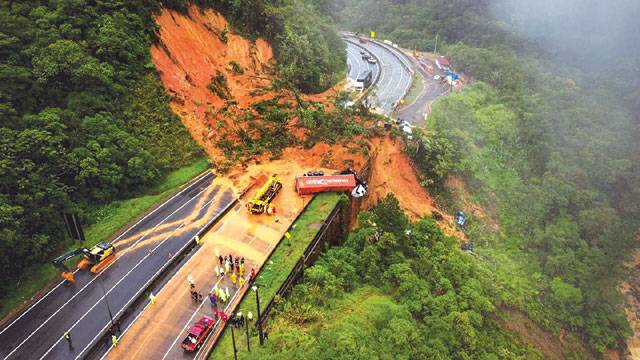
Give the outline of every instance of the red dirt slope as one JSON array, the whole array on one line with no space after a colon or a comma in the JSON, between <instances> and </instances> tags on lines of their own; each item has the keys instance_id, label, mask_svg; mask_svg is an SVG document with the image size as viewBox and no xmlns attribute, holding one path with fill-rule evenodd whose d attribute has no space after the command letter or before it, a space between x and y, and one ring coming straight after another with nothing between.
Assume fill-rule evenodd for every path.
<instances>
[{"instance_id":1,"label":"red dirt slope","mask_svg":"<svg viewBox=\"0 0 640 360\"><path fill-rule=\"evenodd\" d=\"M195 6L190 6L187 17L175 11L164 9L156 19L159 26L159 43L151 48L151 55L166 90L172 98L171 105L174 111L179 114L195 140L204 146L211 156L217 155L212 145L206 139L219 119L211 119L213 113L225 105L226 101L217 96L207 87L215 75L219 72L225 76L231 96L237 103L239 107L245 107L256 101L266 97L262 89L268 87L272 78L269 69L273 62L273 53L269 44L261 38L254 42L230 33L227 21L219 14L209 9L203 10ZM244 73L238 74L232 71L231 60L242 66Z\"/></svg>"}]
</instances>

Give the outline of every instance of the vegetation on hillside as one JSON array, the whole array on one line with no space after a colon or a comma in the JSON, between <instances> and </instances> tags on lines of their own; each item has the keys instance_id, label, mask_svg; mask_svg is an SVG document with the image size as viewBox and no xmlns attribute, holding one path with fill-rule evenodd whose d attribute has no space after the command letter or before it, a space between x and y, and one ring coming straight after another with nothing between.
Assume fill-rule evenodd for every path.
<instances>
[{"instance_id":1,"label":"vegetation on hillside","mask_svg":"<svg viewBox=\"0 0 640 360\"><path fill-rule=\"evenodd\" d=\"M0 4L0 83L0 146L2 154L0 172L0 278L13 279L29 265L41 262L65 244L65 234L61 212L79 212L87 222L87 211L99 204L130 196L157 182L169 171L194 160L201 153L176 116L169 109L168 100L150 62L149 49L154 29L152 14L158 5L145 7L121 2L80 3L76 1L13 1ZM0 284L0 290L11 284L7 281Z\"/></svg>"},{"instance_id":2,"label":"vegetation on hillside","mask_svg":"<svg viewBox=\"0 0 640 360\"><path fill-rule=\"evenodd\" d=\"M252 353L241 352L241 358L282 359L374 359L490 359L543 358L541 354L520 344L516 338L501 329L495 316L495 308L490 295L491 286L471 255L459 251L456 238L446 237L432 219L423 219L411 224L398 205L398 201L390 194L373 208L359 215L357 230L351 233L343 245L331 248L311 267L305 270L304 282L296 286L288 300L278 307L276 317L268 323L269 339L264 347L252 347Z\"/></svg>"},{"instance_id":3,"label":"vegetation on hillside","mask_svg":"<svg viewBox=\"0 0 640 360\"><path fill-rule=\"evenodd\" d=\"M503 303L526 311L531 317L552 330L571 330L581 335L593 350L600 352L621 346L629 330L622 307L624 302L616 288L625 275L623 262L630 254L638 227L640 184L638 157L637 99L631 101L629 94L635 83L631 76L614 85L607 78L614 69L627 69L628 74L638 74L639 66L633 73L624 59L614 59L602 73L584 71L581 63L567 59L564 64L490 17L487 2L426 0L420 1L337 1L350 11L338 14L338 19L354 30L375 30L407 47L432 51L439 34L438 50L449 56L456 68L479 81L461 92L437 100L428 121L428 133L419 137L419 144L408 148L423 175L424 184L440 191L448 176L454 174L463 178L476 199L494 214L499 232L472 219L469 232L484 263L491 271L487 273L499 285L498 298Z\"/></svg>"},{"instance_id":4,"label":"vegetation on hillside","mask_svg":"<svg viewBox=\"0 0 640 360\"><path fill-rule=\"evenodd\" d=\"M273 98L257 102L248 109L240 109L231 101L217 111L213 112L214 115L233 119L233 124L225 125L221 122L217 123L216 133L219 137L215 145L224 152L225 157L224 161L216 165L218 170L225 171L232 165L263 154L268 154L273 158L278 158L287 147L300 145L309 148L317 143L322 142L329 144L350 144L360 137L373 134L373 130L352 119L359 110L347 109L339 105L343 100L340 93L334 100L335 110L327 112L324 104L312 101L305 101L299 96L295 96L294 100L288 102L285 95L278 95ZM359 150L367 151L366 143L362 142L351 149L354 153Z\"/></svg>"},{"instance_id":5,"label":"vegetation on hillside","mask_svg":"<svg viewBox=\"0 0 640 360\"><path fill-rule=\"evenodd\" d=\"M220 1L201 0L193 2L221 11L228 19L237 31L249 36L263 36L273 46L280 75L295 88L307 93L315 93L322 92L342 79L345 73L346 55L342 40L335 30L331 19L315 1L307 0L300 1L288 0L226 0ZM184 9L190 1L177 0L173 2L180 2Z\"/></svg>"},{"instance_id":6,"label":"vegetation on hillside","mask_svg":"<svg viewBox=\"0 0 640 360\"><path fill-rule=\"evenodd\" d=\"M13 1L0 3L0 153L0 276L4 279L16 278L30 265L41 263L68 246L61 213L78 212L85 224L95 221L94 208L121 199L138 196L148 187L158 183L171 170L191 162L202 153L168 105L169 100L160 83L149 54L149 48L156 37L154 17L163 6L184 10L190 2L181 0L137 3L112 0L85 3L72 0L54 1ZM344 49L328 18L309 2L257 1L193 1L224 12L238 31L265 37L274 44L280 73L293 86L305 91L321 91L334 84L344 67ZM214 78L212 91L225 91L224 79ZM4 281L0 286L1 294L10 284ZM235 72L243 70L231 64Z\"/></svg>"}]
</instances>

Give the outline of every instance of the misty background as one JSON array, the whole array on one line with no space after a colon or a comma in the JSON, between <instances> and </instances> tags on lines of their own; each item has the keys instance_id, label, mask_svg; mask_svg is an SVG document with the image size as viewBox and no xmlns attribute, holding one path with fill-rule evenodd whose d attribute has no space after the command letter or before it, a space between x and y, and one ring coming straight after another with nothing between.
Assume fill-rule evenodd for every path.
<instances>
[{"instance_id":1,"label":"misty background","mask_svg":"<svg viewBox=\"0 0 640 360\"><path fill-rule=\"evenodd\" d=\"M638 66L640 51L640 0L615 0L609 1L587 0L492 0L489 7L492 15L523 35L548 52L559 56L563 61L592 70L600 69L605 70L614 66Z\"/></svg>"},{"instance_id":2,"label":"misty background","mask_svg":"<svg viewBox=\"0 0 640 360\"><path fill-rule=\"evenodd\" d=\"M476 246L477 259L491 268L485 288L497 284L497 304L519 309L545 327L566 329L577 334L589 352L603 354L610 349L625 349L625 341L632 332L624 312L625 300L617 285L629 279L629 269L623 265L638 246L640 220L640 5L639 0L336 0L320 5L331 11L340 29L365 33L375 30L377 39L390 39L406 49L424 51L430 60L435 54L448 56L455 70L465 75L465 89L438 99L431 105L420 155L412 158L424 178L433 179L435 174L461 180L501 230L496 234L478 218L467 231ZM446 185L429 189L432 196L451 210L464 207ZM588 358L583 353L562 358ZM634 289L640 294L640 275Z\"/></svg>"}]
</instances>

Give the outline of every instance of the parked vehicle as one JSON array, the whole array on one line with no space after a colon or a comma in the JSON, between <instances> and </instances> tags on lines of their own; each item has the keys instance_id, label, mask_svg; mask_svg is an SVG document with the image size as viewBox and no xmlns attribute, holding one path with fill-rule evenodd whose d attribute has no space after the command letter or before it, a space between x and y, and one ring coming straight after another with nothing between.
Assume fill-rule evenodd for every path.
<instances>
[{"instance_id":1,"label":"parked vehicle","mask_svg":"<svg viewBox=\"0 0 640 360\"><path fill-rule=\"evenodd\" d=\"M199 349L213 328L214 320L207 316L202 316L196 324L190 328L186 338L182 342L181 346L185 351L189 352L193 352Z\"/></svg>"}]
</instances>

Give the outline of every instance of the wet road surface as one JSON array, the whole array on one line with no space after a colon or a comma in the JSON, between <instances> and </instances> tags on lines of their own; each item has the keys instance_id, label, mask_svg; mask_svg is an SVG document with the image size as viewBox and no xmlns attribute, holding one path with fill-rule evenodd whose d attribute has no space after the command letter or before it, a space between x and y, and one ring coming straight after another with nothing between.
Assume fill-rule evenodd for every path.
<instances>
[{"instance_id":1,"label":"wet road surface","mask_svg":"<svg viewBox=\"0 0 640 360\"><path fill-rule=\"evenodd\" d=\"M61 282L48 293L0 331L0 359L79 359L99 337L100 333L110 327L109 309L116 319L167 262L181 250L206 223L217 217L234 198L232 191L219 185L213 184L214 176L207 172L125 231L114 240L117 257L115 261L100 274L93 274L88 271L79 271L75 274L76 282L71 285ZM68 343L63 337L65 330L70 332L72 343Z\"/></svg>"}]
</instances>

